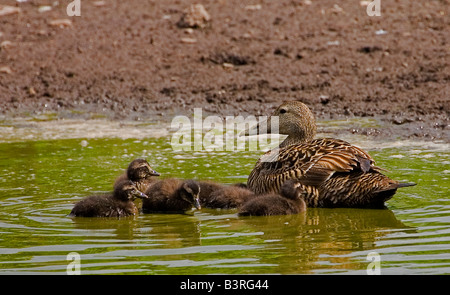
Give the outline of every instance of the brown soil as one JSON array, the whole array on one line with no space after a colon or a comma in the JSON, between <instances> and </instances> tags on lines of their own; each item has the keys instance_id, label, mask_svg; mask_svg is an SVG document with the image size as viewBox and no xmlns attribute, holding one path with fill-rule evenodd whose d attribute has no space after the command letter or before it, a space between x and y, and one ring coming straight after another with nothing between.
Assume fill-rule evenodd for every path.
<instances>
[{"instance_id":1,"label":"brown soil","mask_svg":"<svg viewBox=\"0 0 450 295\"><path fill-rule=\"evenodd\" d=\"M319 120L359 117L372 117L384 122L382 128L350 128L342 132L354 132L377 136L412 137L450 141L450 98L449 41L450 21L448 0L414 1L407 0L381 1L381 17L369 17L359 1L313 1L301 0L271 1L258 0L250 1L223 0L202 2L212 20L191 29L181 20L184 10L197 1L163 0L93 1L81 0L81 16L67 17L66 7L71 1L30 0L22 3L11 0L3 0L1 4L19 7L21 12L0 16L0 114L4 117L33 116L45 113L56 113L60 118L104 116L113 119L171 120L173 114L191 114L194 107L202 107L205 113L224 115L266 115L284 100L300 100L309 105ZM65 18L72 23L55 25L52 21ZM39 12L39 8L50 3L51 11Z\"/></svg>"}]
</instances>

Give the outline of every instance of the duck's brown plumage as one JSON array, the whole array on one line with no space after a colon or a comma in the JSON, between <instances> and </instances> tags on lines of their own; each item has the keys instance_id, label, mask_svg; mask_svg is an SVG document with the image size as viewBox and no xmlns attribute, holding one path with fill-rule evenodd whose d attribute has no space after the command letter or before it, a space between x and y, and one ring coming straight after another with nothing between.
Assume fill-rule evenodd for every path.
<instances>
[{"instance_id":1,"label":"duck's brown plumage","mask_svg":"<svg viewBox=\"0 0 450 295\"><path fill-rule=\"evenodd\" d=\"M137 214L138 210L133 202L135 198L146 198L147 196L138 190L135 184L129 180L123 180L116 183L112 194L96 195L87 197L76 203L69 215L71 217L123 217Z\"/></svg>"},{"instance_id":2,"label":"duck's brown plumage","mask_svg":"<svg viewBox=\"0 0 450 295\"><path fill-rule=\"evenodd\" d=\"M279 116L279 133L289 135L280 145L280 147L266 153L259 159L249 176L247 184L249 188L257 194L273 192L278 192L281 186L286 180L291 179L298 181L305 193L305 200L308 206L315 207L380 207L395 194L397 188L414 184L402 184L389 178L381 173L382 169L376 166L374 160L367 152L345 141L331 138L313 139L316 129L315 124L311 111L303 103L296 101L290 101L279 106L268 120L269 123L272 117ZM266 132L271 132L270 127Z\"/></svg>"}]
</instances>

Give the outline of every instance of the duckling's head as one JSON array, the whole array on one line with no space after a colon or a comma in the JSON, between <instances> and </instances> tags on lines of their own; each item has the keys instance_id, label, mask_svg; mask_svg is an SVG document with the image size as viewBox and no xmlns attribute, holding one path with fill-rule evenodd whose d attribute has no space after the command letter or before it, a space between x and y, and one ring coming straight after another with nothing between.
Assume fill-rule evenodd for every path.
<instances>
[{"instance_id":1,"label":"duckling's head","mask_svg":"<svg viewBox=\"0 0 450 295\"><path fill-rule=\"evenodd\" d=\"M143 179L147 179L153 176L160 176L160 174L154 170L152 168L149 164L145 159L134 159L129 165L127 169L127 176L129 180L137 182L143 180Z\"/></svg>"},{"instance_id":2,"label":"duckling's head","mask_svg":"<svg viewBox=\"0 0 450 295\"><path fill-rule=\"evenodd\" d=\"M129 180L124 180L117 183L114 188L114 197L122 201L127 201L131 200L132 202L135 198L139 198L143 199L148 198L148 196L140 191L138 189L133 181Z\"/></svg>"},{"instance_id":3,"label":"duckling's head","mask_svg":"<svg viewBox=\"0 0 450 295\"><path fill-rule=\"evenodd\" d=\"M302 190L299 189L299 183L291 179L284 182L280 189L280 193L283 197L294 200L298 199L302 197Z\"/></svg>"},{"instance_id":4,"label":"duckling's head","mask_svg":"<svg viewBox=\"0 0 450 295\"><path fill-rule=\"evenodd\" d=\"M317 129L314 116L310 109L303 103L299 101L288 101L281 104L266 121L258 124L246 130L245 131L245 135L273 133L277 132L277 130L272 129L278 128L279 134L289 135L280 146L286 146L291 144L307 142L313 139L316 133L316 129Z\"/></svg>"},{"instance_id":5,"label":"duckling's head","mask_svg":"<svg viewBox=\"0 0 450 295\"><path fill-rule=\"evenodd\" d=\"M200 200L199 201L200 188L199 184L195 181L191 180L187 180L182 184L181 193L181 197L186 201L194 205L195 208L200 209L201 209Z\"/></svg>"}]
</instances>

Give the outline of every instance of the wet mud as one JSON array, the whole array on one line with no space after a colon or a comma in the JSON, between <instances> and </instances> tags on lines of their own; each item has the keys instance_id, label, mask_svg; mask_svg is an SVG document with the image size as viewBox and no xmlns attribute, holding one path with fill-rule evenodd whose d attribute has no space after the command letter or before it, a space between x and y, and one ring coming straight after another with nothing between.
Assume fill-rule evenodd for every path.
<instances>
[{"instance_id":1,"label":"wet mud","mask_svg":"<svg viewBox=\"0 0 450 295\"><path fill-rule=\"evenodd\" d=\"M450 98L449 41L450 35L449 0L411 1L406 0L382 2L381 16L367 16L366 1L347 1L343 3L334 1L189 1L167 0L143 1L81 1L81 16L68 16L66 10L69 1L31 1L19 2L10 0L1 2L17 9L3 14L0 4L0 118L54 114L58 118L107 118L113 120L135 120L170 121L174 115L192 114L193 108L201 107L205 114L228 115L267 115L284 100L300 100L310 106L318 120L340 120L348 118L373 118L383 123L376 126L350 126L334 132L352 133L392 139L411 138L450 141ZM207 15L190 15L190 4L201 3Z\"/></svg>"}]
</instances>

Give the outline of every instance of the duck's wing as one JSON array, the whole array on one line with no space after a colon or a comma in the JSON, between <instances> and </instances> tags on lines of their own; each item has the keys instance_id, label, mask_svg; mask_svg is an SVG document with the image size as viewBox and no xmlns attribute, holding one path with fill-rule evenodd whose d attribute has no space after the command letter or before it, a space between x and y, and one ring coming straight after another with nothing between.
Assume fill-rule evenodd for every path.
<instances>
[{"instance_id":1,"label":"duck's wing","mask_svg":"<svg viewBox=\"0 0 450 295\"><path fill-rule=\"evenodd\" d=\"M323 138L321 139L317 139L310 142L311 145L315 146L320 148L322 153L329 154L336 153L336 156L340 152L347 154L341 156L343 161L346 157L350 161L356 160L359 166L363 172L367 172L372 169L377 170L383 170L375 165L375 160L366 152L362 149L347 142L343 140L330 138ZM339 161L339 156L337 156L336 160Z\"/></svg>"},{"instance_id":2,"label":"duck's wing","mask_svg":"<svg viewBox=\"0 0 450 295\"><path fill-rule=\"evenodd\" d=\"M366 172L379 169L375 165L375 161L365 151L342 140L330 139L326 138L311 141L307 143L299 144L273 150L262 156L249 176L248 185L256 192L265 192L278 191L283 182L289 179L295 179L305 185L317 186L324 182L337 172L344 172L359 171Z\"/></svg>"}]
</instances>

